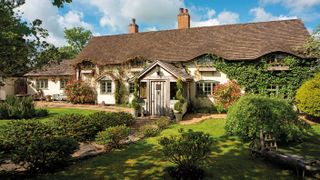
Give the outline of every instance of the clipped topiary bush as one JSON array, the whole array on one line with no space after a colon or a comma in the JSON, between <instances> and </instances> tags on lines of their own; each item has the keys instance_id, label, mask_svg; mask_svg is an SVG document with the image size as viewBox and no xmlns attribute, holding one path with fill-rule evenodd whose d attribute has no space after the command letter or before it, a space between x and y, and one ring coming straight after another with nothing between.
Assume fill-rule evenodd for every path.
<instances>
[{"instance_id":1,"label":"clipped topiary bush","mask_svg":"<svg viewBox=\"0 0 320 180\"><path fill-rule=\"evenodd\" d=\"M118 125L120 126L110 127L108 128L104 131L99 132L97 135L95 140L97 144L106 145L110 146L112 148L117 148L121 147L121 141L122 141L128 138L130 132L130 128L129 128L124 125Z\"/></svg>"},{"instance_id":2,"label":"clipped topiary bush","mask_svg":"<svg viewBox=\"0 0 320 180\"><path fill-rule=\"evenodd\" d=\"M204 176L204 172L201 168L202 163L208 158L211 152L211 148L213 141L209 134L206 134L202 132L195 132L189 129L188 131L183 131L181 128L179 131L180 135L178 136L165 137L161 138L159 142L162 147L162 151L166 159L178 166L171 168L167 169L170 176L176 179L202 179Z\"/></svg>"},{"instance_id":3,"label":"clipped topiary bush","mask_svg":"<svg viewBox=\"0 0 320 180\"><path fill-rule=\"evenodd\" d=\"M31 171L38 171L42 172L49 171L64 164L70 158L72 153L79 147L77 142L73 138L63 135L58 135L53 127L49 126L37 121L28 121L20 120L18 121L11 121L8 126L4 131L1 131L0 140L0 153L2 158L9 159L15 163L24 164Z\"/></svg>"},{"instance_id":4,"label":"clipped topiary bush","mask_svg":"<svg viewBox=\"0 0 320 180\"><path fill-rule=\"evenodd\" d=\"M315 77L307 81L298 89L295 97L297 108L301 111L313 117L320 118L320 73L318 73Z\"/></svg>"},{"instance_id":5,"label":"clipped topiary bush","mask_svg":"<svg viewBox=\"0 0 320 180\"><path fill-rule=\"evenodd\" d=\"M274 137L278 140L285 141L293 141L300 140L304 136L308 129L308 126L304 122L299 120L297 114L293 109L291 104L289 104L286 100L255 95L247 95L242 97L229 109L225 128L228 134L235 135L239 136L242 140L253 140L259 137L260 130L267 132L272 133Z\"/></svg>"},{"instance_id":6,"label":"clipped topiary bush","mask_svg":"<svg viewBox=\"0 0 320 180\"><path fill-rule=\"evenodd\" d=\"M84 82L80 81L75 81L68 83L65 88L65 92L67 96L67 100L72 103L77 104L86 104L84 103L92 104L96 102L97 97L95 89L93 88L88 84Z\"/></svg>"}]
</instances>

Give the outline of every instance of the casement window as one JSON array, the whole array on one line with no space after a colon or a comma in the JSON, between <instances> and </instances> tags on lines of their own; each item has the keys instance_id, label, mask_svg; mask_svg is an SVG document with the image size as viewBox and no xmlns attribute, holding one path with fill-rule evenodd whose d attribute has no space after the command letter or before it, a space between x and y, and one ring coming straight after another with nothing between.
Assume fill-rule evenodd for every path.
<instances>
[{"instance_id":1,"label":"casement window","mask_svg":"<svg viewBox=\"0 0 320 180\"><path fill-rule=\"evenodd\" d=\"M209 96L213 95L214 89L214 85L215 87L216 82L212 81L213 82L207 81L201 81L196 83L196 95L199 96Z\"/></svg>"},{"instance_id":2,"label":"casement window","mask_svg":"<svg viewBox=\"0 0 320 180\"><path fill-rule=\"evenodd\" d=\"M271 94L278 96L279 95L279 91L281 87L278 85L270 85L267 87L267 91Z\"/></svg>"},{"instance_id":3,"label":"casement window","mask_svg":"<svg viewBox=\"0 0 320 180\"><path fill-rule=\"evenodd\" d=\"M60 89L64 89L67 84L69 80L70 79L60 79Z\"/></svg>"},{"instance_id":4,"label":"casement window","mask_svg":"<svg viewBox=\"0 0 320 180\"><path fill-rule=\"evenodd\" d=\"M40 79L36 80L36 85L37 89L48 89L48 79Z\"/></svg>"},{"instance_id":5,"label":"casement window","mask_svg":"<svg viewBox=\"0 0 320 180\"><path fill-rule=\"evenodd\" d=\"M175 100L176 99L176 95L177 87L176 82L170 82L170 100Z\"/></svg>"},{"instance_id":6,"label":"casement window","mask_svg":"<svg viewBox=\"0 0 320 180\"><path fill-rule=\"evenodd\" d=\"M140 93L140 98L145 99L147 98L147 83L145 82L141 82L140 85L139 89Z\"/></svg>"},{"instance_id":7,"label":"casement window","mask_svg":"<svg viewBox=\"0 0 320 180\"><path fill-rule=\"evenodd\" d=\"M100 90L101 94L111 93L112 91L112 81L110 80L101 80L100 83Z\"/></svg>"},{"instance_id":8,"label":"casement window","mask_svg":"<svg viewBox=\"0 0 320 180\"><path fill-rule=\"evenodd\" d=\"M271 65L275 66L284 65L284 60L286 56L283 54L273 54L275 55L271 55L269 59L268 64Z\"/></svg>"},{"instance_id":9,"label":"casement window","mask_svg":"<svg viewBox=\"0 0 320 180\"><path fill-rule=\"evenodd\" d=\"M129 84L129 93L134 93L135 87L134 88L134 84L135 83L131 82Z\"/></svg>"}]
</instances>

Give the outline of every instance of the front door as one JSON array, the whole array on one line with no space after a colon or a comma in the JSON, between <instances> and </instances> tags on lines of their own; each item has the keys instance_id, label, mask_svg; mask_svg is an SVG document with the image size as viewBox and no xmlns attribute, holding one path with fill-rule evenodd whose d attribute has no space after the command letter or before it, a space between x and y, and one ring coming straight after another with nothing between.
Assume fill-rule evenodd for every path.
<instances>
[{"instance_id":1,"label":"front door","mask_svg":"<svg viewBox=\"0 0 320 180\"><path fill-rule=\"evenodd\" d=\"M150 91L151 93L151 99L150 97L151 103L150 103L151 105L150 109L151 111L151 115L158 116L165 115L165 81L151 81Z\"/></svg>"}]
</instances>

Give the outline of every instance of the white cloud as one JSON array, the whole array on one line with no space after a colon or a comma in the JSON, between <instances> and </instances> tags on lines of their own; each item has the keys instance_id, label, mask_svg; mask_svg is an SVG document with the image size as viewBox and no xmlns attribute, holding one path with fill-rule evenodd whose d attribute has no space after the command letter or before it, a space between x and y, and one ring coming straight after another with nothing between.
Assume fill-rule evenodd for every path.
<instances>
[{"instance_id":1,"label":"white cloud","mask_svg":"<svg viewBox=\"0 0 320 180\"><path fill-rule=\"evenodd\" d=\"M223 24L234 24L238 22L239 22L239 14L232 12L226 11L224 11L220 13L217 18L220 23Z\"/></svg>"},{"instance_id":2,"label":"white cloud","mask_svg":"<svg viewBox=\"0 0 320 180\"><path fill-rule=\"evenodd\" d=\"M295 16L286 16L282 15L278 16L275 16L270 13L265 11L263 8L259 7L255 8L254 8L250 10L250 15L251 13L254 17L253 21L256 22L266 21L281 20L293 19L297 19L297 17Z\"/></svg>"},{"instance_id":3,"label":"white cloud","mask_svg":"<svg viewBox=\"0 0 320 180\"><path fill-rule=\"evenodd\" d=\"M100 22L100 26L110 28L111 31L115 32L117 31L122 33L127 32L127 27L133 17L137 20L137 23L142 22L148 25L154 26L155 24L159 26L164 27L174 26L178 10L181 7L185 7L183 1L179 0L133 0L117 0L119 1L111 0L91 0L86 2L80 1L82 4L96 7L101 14Z\"/></svg>"},{"instance_id":4,"label":"white cloud","mask_svg":"<svg viewBox=\"0 0 320 180\"><path fill-rule=\"evenodd\" d=\"M211 16L209 16L211 10L208 10L208 19L200 20L191 20L191 26L193 27L210 26L217 25L230 24L234 24L239 22L239 14L232 12L228 11L224 11L218 14L217 17Z\"/></svg>"},{"instance_id":5,"label":"white cloud","mask_svg":"<svg viewBox=\"0 0 320 180\"><path fill-rule=\"evenodd\" d=\"M260 0L260 4L264 5L273 4L281 4L285 7L287 8L294 13L299 13L307 10L308 9L312 8L318 5L320 5L320 0Z\"/></svg>"},{"instance_id":6,"label":"white cloud","mask_svg":"<svg viewBox=\"0 0 320 180\"><path fill-rule=\"evenodd\" d=\"M24 13L20 15L27 21L32 21L36 19L42 20L42 27L48 30L49 34L47 41L56 45L57 46L62 46L66 44L64 37L64 28L69 28L77 26L81 26L89 30L93 30L93 26L87 23L82 20L83 16L81 12L74 11L70 11L63 15L59 15L58 8L52 5L51 0L27 0L26 3L18 8L17 11L19 10Z\"/></svg>"},{"instance_id":7,"label":"white cloud","mask_svg":"<svg viewBox=\"0 0 320 180\"><path fill-rule=\"evenodd\" d=\"M147 31L145 32L151 31L155 31L159 30L155 27L148 27L146 28L142 31Z\"/></svg>"},{"instance_id":8,"label":"white cloud","mask_svg":"<svg viewBox=\"0 0 320 180\"><path fill-rule=\"evenodd\" d=\"M209 19L213 17L216 13L216 11L212 9L209 9L207 13L207 15Z\"/></svg>"}]
</instances>

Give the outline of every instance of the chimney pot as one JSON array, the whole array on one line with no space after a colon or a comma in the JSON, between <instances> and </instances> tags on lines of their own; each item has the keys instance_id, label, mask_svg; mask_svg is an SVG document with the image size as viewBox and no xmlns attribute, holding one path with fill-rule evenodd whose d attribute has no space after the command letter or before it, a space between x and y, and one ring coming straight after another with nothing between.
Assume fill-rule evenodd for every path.
<instances>
[{"instance_id":1,"label":"chimney pot","mask_svg":"<svg viewBox=\"0 0 320 180\"><path fill-rule=\"evenodd\" d=\"M132 22L133 23L129 24L129 34L134 33L138 33L139 31L139 27L136 23L136 19L134 18L133 17Z\"/></svg>"},{"instance_id":2,"label":"chimney pot","mask_svg":"<svg viewBox=\"0 0 320 180\"><path fill-rule=\"evenodd\" d=\"M185 29L190 28L190 16L188 12L188 9L181 8L179 9L178 20L178 29Z\"/></svg>"}]
</instances>

